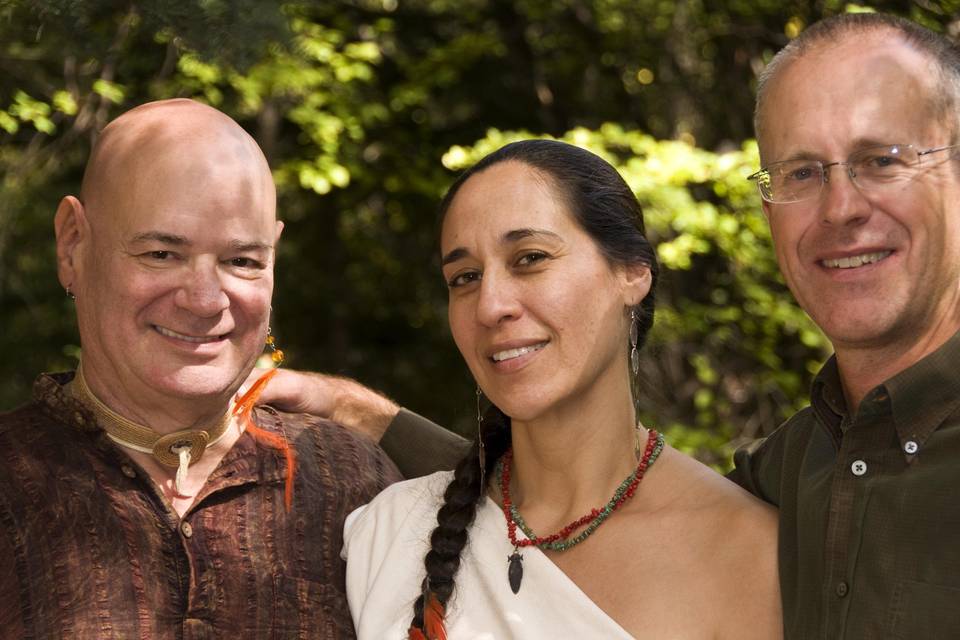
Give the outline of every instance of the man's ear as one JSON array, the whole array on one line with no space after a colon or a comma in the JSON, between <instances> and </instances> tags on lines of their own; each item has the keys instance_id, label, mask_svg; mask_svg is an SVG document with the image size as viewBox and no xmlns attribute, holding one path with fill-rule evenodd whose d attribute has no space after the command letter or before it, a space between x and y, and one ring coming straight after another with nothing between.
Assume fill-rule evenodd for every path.
<instances>
[{"instance_id":1,"label":"man's ear","mask_svg":"<svg viewBox=\"0 0 960 640\"><path fill-rule=\"evenodd\" d=\"M631 307L638 305L647 295L650 291L652 284L652 273L649 266L643 263L638 262L624 266L622 275L624 288L624 302L626 306Z\"/></svg>"},{"instance_id":2,"label":"man's ear","mask_svg":"<svg viewBox=\"0 0 960 640\"><path fill-rule=\"evenodd\" d=\"M57 268L59 281L64 288L73 286L78 277L77 270L80 248L89 236L89 229L83 204L74 196L65 196L60 202L54 220L57 250Z\"/></svg>"},{"instance_id":3,"label":"man's ear","mask_svg":"<svg viewBox=\"0 0 960 640\"><path fill-rule=\"evenodd\" d=\"M765 200L761 200L762 210L769 223L770 215L770 204Z\"/></svg>"},{"instance_id":4,"label":"man's ear","mask_svg":"<svg viewBox=\"0 0 960 640\"><path fill-rule=\"evenodd\" d=\"M278 219L276 222L276 226L275 245L279 240L281 236L284 227L284 223Z\"/></svg>"}]
</instances>

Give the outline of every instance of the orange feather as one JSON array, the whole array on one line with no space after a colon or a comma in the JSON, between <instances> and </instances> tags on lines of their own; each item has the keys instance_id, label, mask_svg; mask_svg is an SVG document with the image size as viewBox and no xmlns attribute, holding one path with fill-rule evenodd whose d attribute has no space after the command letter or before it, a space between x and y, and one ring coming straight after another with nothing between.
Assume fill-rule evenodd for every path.
<instances>
[{"instance_id":1,"label":"orange feather","mask_svg":"<svg viewBox=\"0 0 960 640\"><path fill-rule=\"evenodd\" d=\"M431 591L426 595L423 617L423 629L411 625L408 631L408 640L447 640L446 630L444 624L444 607L439 601L434 593Z\"/></svg>"},{"instance_id":2,"label":"orange feather","mask_svg":"<svg viewBox=\"0 0 960 640\"><path fill-rule=\"evenodd\" d=\"M427 640L423 633L419 628L411 626L408 631L408 640Z\"/></svg>"},{"instance_id":3,"label":"orange feather","mask_svg":"<svg viewBox=\"0 0 960 640\"><path fill-rule=\"evenodd\" d=\"M445 614L444 607L439 601L434 593L431 591L428 595L424 611L424 630L428 640L447 640L446 630L444 624L444 618Z\"/></svg>"},{"instance_id":4,"label":"orange feather","mask_svg":"<svg viewBox=\"0 0 960 640\"><path fill-rule=\"evenodd\" d=\"M233 410L233 415L237 416L246 431L255 439L282 452L286 460L286 470L284 500L287 511L291 510L292 504L293 486L295 474L295 455L292 449L283 437L260 428L254 423L252 415L253 409L263 390L276 373L277 369L271 369L261 376L237 402Z\"/></svg>"}]
</instances>

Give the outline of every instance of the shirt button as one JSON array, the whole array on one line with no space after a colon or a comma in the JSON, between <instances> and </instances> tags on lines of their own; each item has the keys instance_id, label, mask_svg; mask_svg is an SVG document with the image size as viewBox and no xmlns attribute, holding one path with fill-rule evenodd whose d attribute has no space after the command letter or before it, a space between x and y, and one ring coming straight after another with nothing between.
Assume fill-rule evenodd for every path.
<instances>
[{"instance_id":1,"label":"shirt button","mask_svg":"<svg viewBox=\"0 0 960 640\"><path fill-rule=\"evenodd\" d=\"M864 475L867 471L867 464L862 460L855 460L851 465L851 470L854 475L859 477Z\"/></svg>"},{"instance_id":2,"label":"shirt button","mask_svg":"<svg viewBox=\"0 0 960 640\"><path fill-rule=\"evenodd\" d=\"M181 532L186 538L190 538L192 535L192 526L187 522L182 522L180 526Z\"/></svg>"},{"instance_id":3,"label":"shirt button","mask_svg":"<svg viewBox=\"0 0 960 640\"><path fill-rule=\"evenodd\" d=\"M904 443L904 451L908 454L912 455L916 453L919 448L918 444L915 441L911 440Z\"/></svg>"},{"instance_id":4,"label":"shirt button","mask_svg":"<svg viewBox=\"0 0 960 640\"><path fill-rule=\"evenodd\" d=\"M121 467L121 472L127 477L132 479L136 477L136 472L130 465L124 464Z\"/></svg>"},{"instance_id":5,"label":"shirt button","mask_svg":"<svg viewBox=\"0 0 960 640\"><path fill-rule=\"evenodd\" d=\"M837 596L842 598L847 594L849 589L847 583L841 580L836 586L835 591Z\"/></svg>"}]
</instances>

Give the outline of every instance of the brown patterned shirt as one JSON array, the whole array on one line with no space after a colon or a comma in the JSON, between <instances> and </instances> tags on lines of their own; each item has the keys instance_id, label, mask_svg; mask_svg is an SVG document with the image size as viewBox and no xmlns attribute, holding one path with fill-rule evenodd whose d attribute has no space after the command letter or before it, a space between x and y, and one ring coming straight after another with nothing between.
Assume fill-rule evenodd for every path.
<instances>
[{"instance_id":1,"label":"brown patterned shirt","mask_svg":"<svg viewBox=\"0 0 960 640\"><path fill-rule=\"evenodd\" d=\"M869 392L854 414L846 409L835 359L826 364L813 383L811 404L763 441L738 451L733 479L780 509L779 555L786 638L800 640L899 640L960 638L960 362L960 332L939 349Z\"/></svg>"},{"instance_id":2,"label":"brown patterned shirt","mask_svg":"<svg viewBox=\"0 0 960 640\"><path fill-rule=\"evenodd\" d=\"M262 428L283 434L297 452L297 469L292 510L285 511L283 499L285 462L281 454L244 434L224 457L187 513L180 519L144 471L106 437L87 410L62 390L70 375L39 377L33 402L0 417L0 638L138 639L189 640L205 638L249 639L354 638L346 597L341 556L343 520L347 514L401 476L380 448L330 422L259 407L255 419Z\"/></svg>"}]
</instances>

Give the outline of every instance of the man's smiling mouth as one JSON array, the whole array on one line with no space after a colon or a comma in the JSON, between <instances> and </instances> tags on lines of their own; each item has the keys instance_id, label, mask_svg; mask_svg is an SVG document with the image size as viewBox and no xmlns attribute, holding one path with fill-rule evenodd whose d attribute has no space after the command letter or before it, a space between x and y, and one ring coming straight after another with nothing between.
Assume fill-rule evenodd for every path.
<instances>
[{"instance_id":1,"label":"man's smiling mouth","mask_svg":"<svg viewBox=\"0 0 960 640\"><path fill-rule=\"evenodd\" d=\"M888 250L832 259L825 259L820 261L823 266L832 269L847 269L859 267L868 264L877 263L892 254L892 251Z\"/></svg>"},{"instance_id":2,"label":"man's smiling mouth","mask_svg":"<svg viewBox=\"0 0 960 640\"><path fill-rule=\"evenodd\" d=\"M201 344L219 341L223 339L224 335L208 336L193 336L182 334L158 325L153 325L153 328L159 333L164 336L180 340L197 344Z\"/></svg>"}]
</instances>

